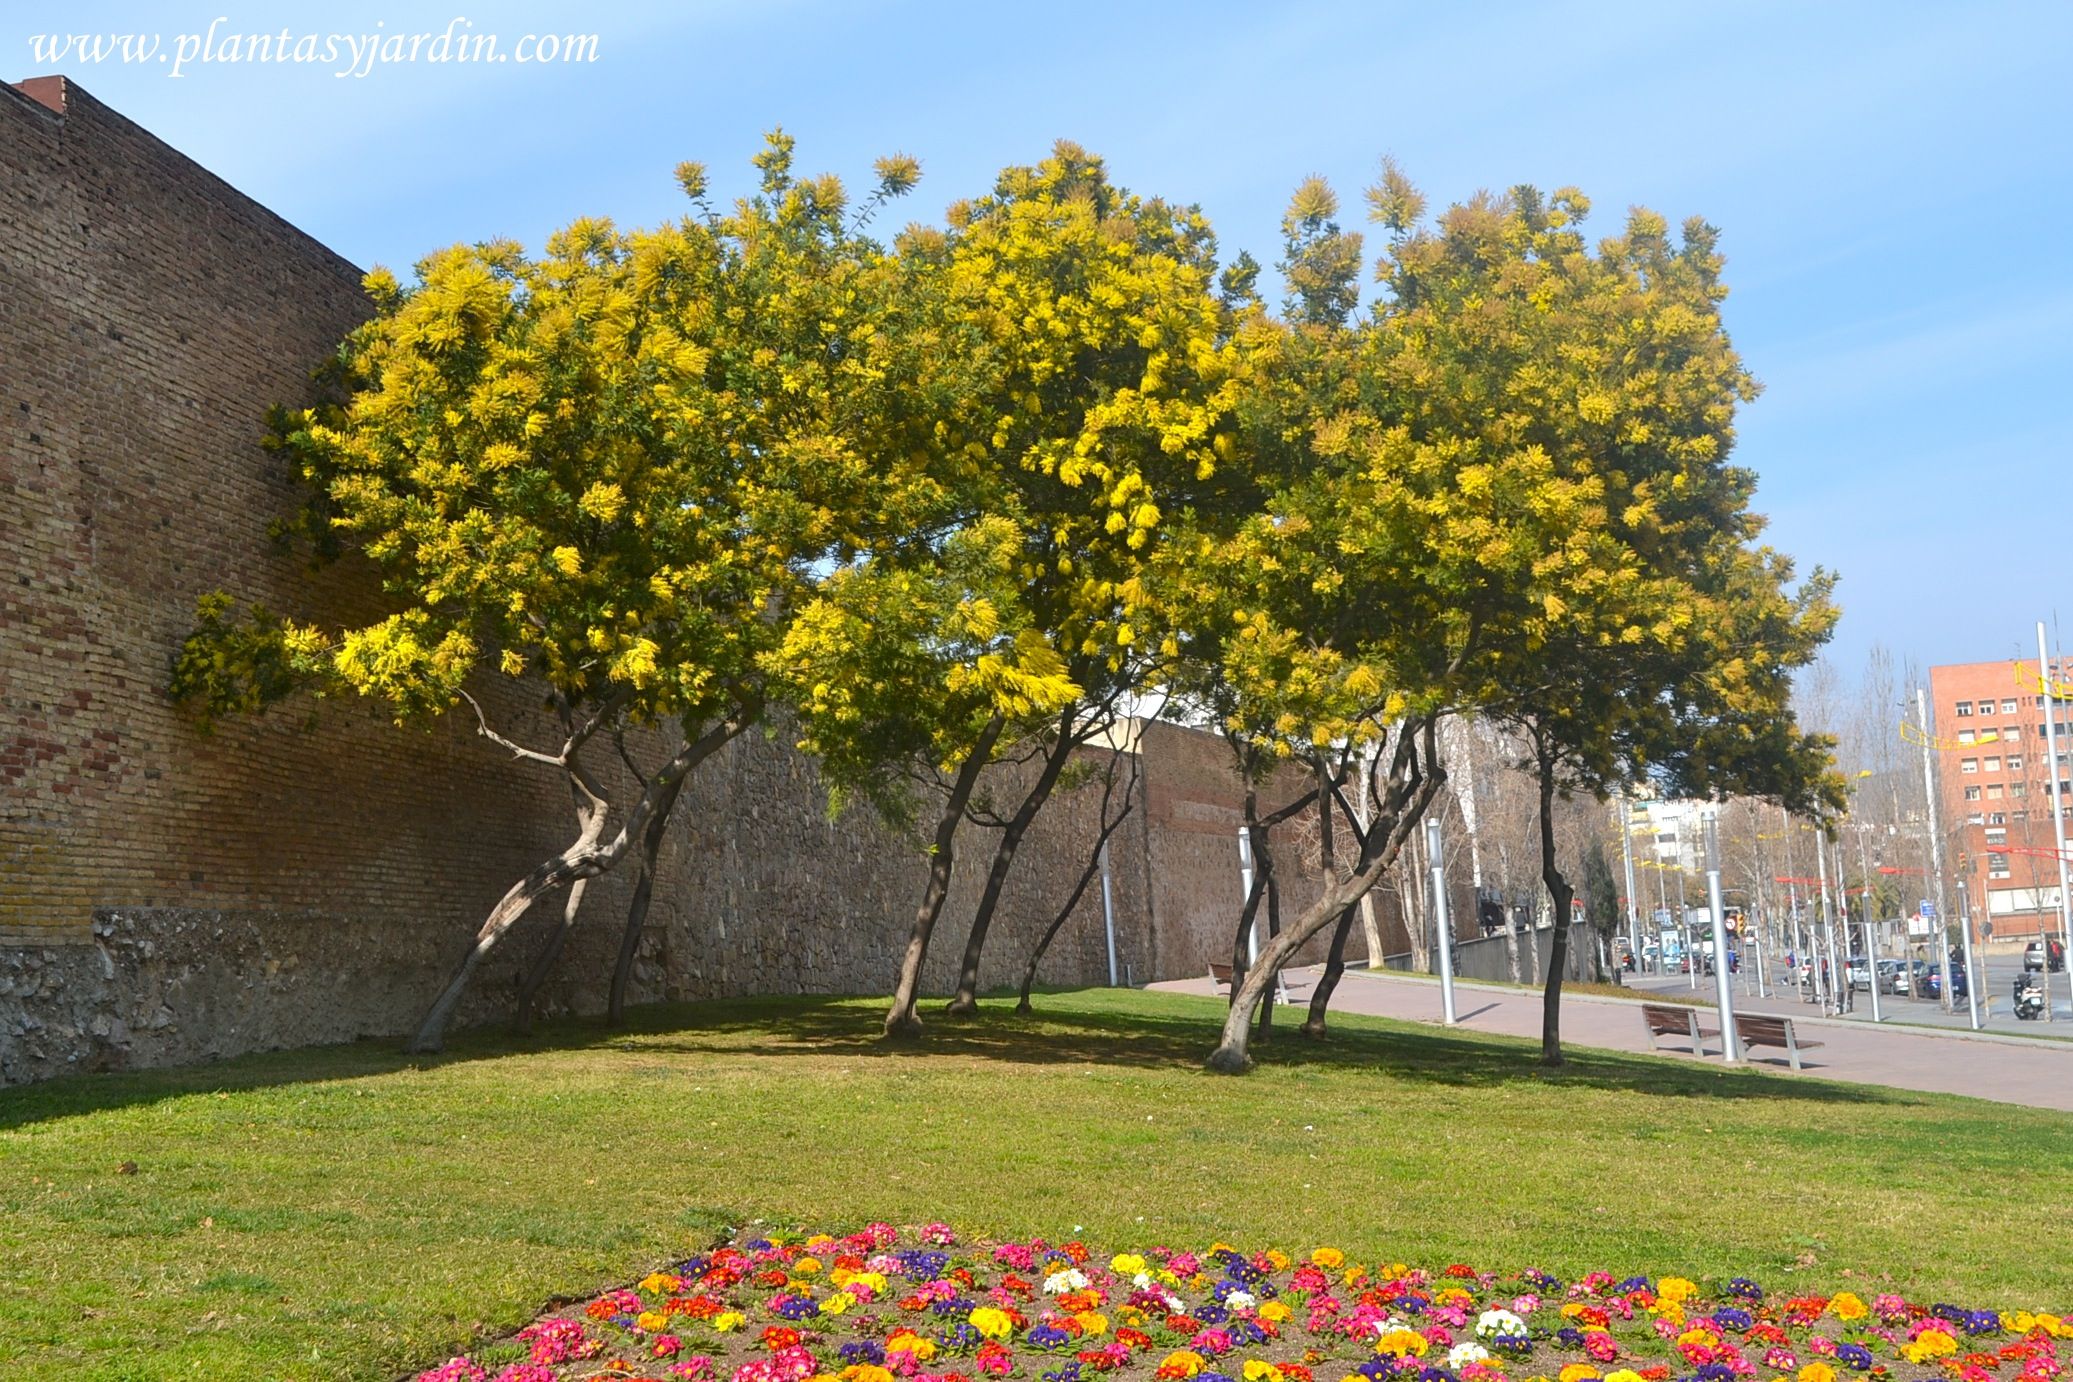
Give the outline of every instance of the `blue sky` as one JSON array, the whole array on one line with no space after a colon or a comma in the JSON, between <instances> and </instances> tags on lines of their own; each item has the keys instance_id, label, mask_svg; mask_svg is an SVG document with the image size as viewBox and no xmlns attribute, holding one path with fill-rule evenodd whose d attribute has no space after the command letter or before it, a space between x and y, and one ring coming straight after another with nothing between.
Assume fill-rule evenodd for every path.
<instances>
[{"instance_id":1,"label":"blue sky","mask_svg":"<svg viewBox=\"0 0 2073 1382\"><path fill-rule=\"evenodd\" d=\"M1874 641L1923 663L2019 656L2036 617L2073 616L2062 524L2068 501L2066 324L2073 319L2073 79L2073 5L1761 4L944 4L788 3L471 7L458 0L325 7L217 0L144 6L31 0L0 11L0 76L41 73L29 41L52 31L162 34L271 32L364 34L445 30L458 15L510 46L526 33L597 33L597 60L576 66L394 64L340 79L328 67L192 64L176 81L162 64L56 63L90 91L358 263L403 266L443 243L510 235L530 244L582 213L648 223L682 210L670 170L685 157L706 161L722 191L743 185L761 131L780 122L799 139L801 166L860 178L880 152L918 155L926 176L908 210L925 217L1066 136L1101 152L1129 186L1205 206L1228 254L1245 247L1271 263L1285 196L1304 174L1324 173L1352 203L1384 153L1393 154L1436 200L1524 181L1585 189L1607 234L1632 203L1719 224L1729 259L1728 325L1767 393L1744 413L1737 459L1759 471L1772 541L1801 561L1840 570L1845 617L1831 656L1848 678Z\"/></svg>"}]
</instances>

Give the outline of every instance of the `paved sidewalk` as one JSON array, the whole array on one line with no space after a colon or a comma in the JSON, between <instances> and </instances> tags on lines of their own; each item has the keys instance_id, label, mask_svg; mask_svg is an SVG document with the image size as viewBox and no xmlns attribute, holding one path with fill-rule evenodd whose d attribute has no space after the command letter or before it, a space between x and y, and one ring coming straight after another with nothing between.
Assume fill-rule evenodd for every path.
<instances>
[{"instance_id":1,"label":"paved sidewalk","mask_svg":"<svg viewBox=\"0 0 2073 1382\"><path fill-rule=\"evenodd\" d=\"M1874 1027L1859 1021L1812 1018L1793 1013L1796 1028L1823 1045L1802 1055L1805 1075L1906 1089L1943 1092L2073 1113L2073 1048L2064 1043L2011 1036ZM1442 994L1436 980L1349 968L1333 996L1335 1010L1439 1024ZM1653 1050L1635 1000L1567 993L1562 1006L1564 1043L1641 1054ZM1460 1027L1538 1040L1542 998L1538 992L1464 982L1455 987ZM1299 1005L1307 999L1316 970L1287 971L1293 998ZM1784 1053L1761 1047L1750 1064L1791 1075ZM1212 994L1215 986L1206 978L1154 984L1158 990ZM1667 1059L1699 1059L1666 1045L1660 1053ZM1707 1062L1720 1061L1718 1039L1707 1043ZM1717 1027L1717 1015L1701 1009L1702 1026Z\"/></svg>"}]
</instances>

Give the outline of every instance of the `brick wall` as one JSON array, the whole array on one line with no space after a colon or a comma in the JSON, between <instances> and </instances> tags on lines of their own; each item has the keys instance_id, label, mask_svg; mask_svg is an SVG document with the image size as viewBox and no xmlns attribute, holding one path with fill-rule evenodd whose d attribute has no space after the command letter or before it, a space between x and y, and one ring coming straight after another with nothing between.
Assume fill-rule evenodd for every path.
<instances>
[{"instance_id":1,"label":"brick wall","mask_svg":"<svg viewBox=\"0 0 2073 1382\"><path fill-rule=\"evenodd\" d=\"M357 269L73 85L48 78L0 91L0 1056L0 1082L404 1031L412 1024L497 896L566 838L566 790L550 775L502 756L458 721L399 731L367 704L295 705L203 735L162 694L197 595L216 588L278 608L344 619L375 608L370 572L312 574L268 544L267 525L295 505L294 476L257 445L266 406L305 398L309 371L366 311ZM755 991L888 991L923 876L921 852L861 809L831 822L814 769L776 728L743 737L703 768L676 812L637 978L637 998L692 998ZM1237 793L1215 738L1165 726L1151 731L1142 810L1111 845L1120 960L1138 981L1202 971L1225 947L1238 896ZM1054 802L1025 842L1002 904L983 982L1016 981L1030 945L1076 880L1096 831L1098 785ZM614 876L591 888L584 919L544 997L548 1011L601 1008L630 879ZM949 988L992 845L989 833L969 832L925 978L930 992ZM1099 887L1090 889L1041 976L1049 983L1101 983L1107 972ZM512 936L478 981L463 1022L506 1012L519 970L559 908L545 907ZM503 725L551 742L509 687L484 689ZM1289 916L1316 885L1289 869Z\"/></svg>"}]
</instances>

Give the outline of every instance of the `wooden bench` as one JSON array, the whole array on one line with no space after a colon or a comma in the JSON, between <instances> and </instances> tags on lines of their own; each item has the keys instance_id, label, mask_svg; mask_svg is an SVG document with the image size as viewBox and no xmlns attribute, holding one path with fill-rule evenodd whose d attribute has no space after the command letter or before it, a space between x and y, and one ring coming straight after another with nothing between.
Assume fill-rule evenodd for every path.
<instances>
[{"instance_id":1,"label":"wooden bench","mask_svg":"<svg viewBox=\"0 0 2073 1382\"><path fill-rule=\"evenodd\" d=\"M1650 1034L1652 1047L1659 1047L1658 1038L1664 1036L1683 1037L1688 1040L1692 1054L1702 1056L1706 1054L1703 1042L1705 1038L1717 1036L1718 1031L1700 1026L1698 1009L1679 1005L1663 1005L1642 1003L1642 1013Z\"/></svg>"},{"instance_id":2,"label":"wooden bench","mask_svg":"<svg viewBox=\"0 0 2073 1382\"><path fill-rule=\"evenodd\" d=\"M1799 1052L1821 1046L1822 1042L1797 1039L1791 1019L1776 1016L1736 1014L1735 1019L1737 1037L1743 1050L1760 1045L1781 1048L1787 1052L1790 1066L1795 1071L1802 1069Z\"/></svg>"},{"instance_id":3,"label":"wooden bench","mask_svg":"<svg viewBox=\"0 0 2073 1382\"><path fill-rule=\"evenodd\" d=\"M1210 976L1214 984L1224 993L1229 993L1232 987L1234 971L1230 964L1211 961L1209 964ZM1275 1001L1284 1004L1291 1002L1291 992L1285 976L1277 975Z\"/></svg>"}]
</instances>

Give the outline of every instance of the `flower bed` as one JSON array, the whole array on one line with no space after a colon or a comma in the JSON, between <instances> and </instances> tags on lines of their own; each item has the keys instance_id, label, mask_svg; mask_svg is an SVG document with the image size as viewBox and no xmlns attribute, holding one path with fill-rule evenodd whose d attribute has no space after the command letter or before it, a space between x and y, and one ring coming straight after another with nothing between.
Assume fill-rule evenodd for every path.
<instances>
[{"instance_id":1,"label":"flower bed","mask_svg":"<svg viewBox=\"0 0 2073 1382\"><path fill-rule=\"evenodd\" d=\"M1602 1271L1568 1282L1535 1270L1503 1275L1456 1264L1434 1273L1397 1264L1358 1265L1331 1247L1295 1259L1279 1251L1149 1249L1103 1255L1076 1241L961 1245L943 1224L904 1233L879 1223L851 1235L750 1236L584 1304L542 1317L510 1340L420 1374L417 1382L559 1382L599 1376L699 1382L1145 1382L1735 1382L1917 1382L2052 1382L2073 1362L2073 1323L2052 1314L1915 1303L1890 1294L1777 1295L1742 1277L1709 1290L1677 1276L1616 1278Z\"/></svg>"}]
</instances>

